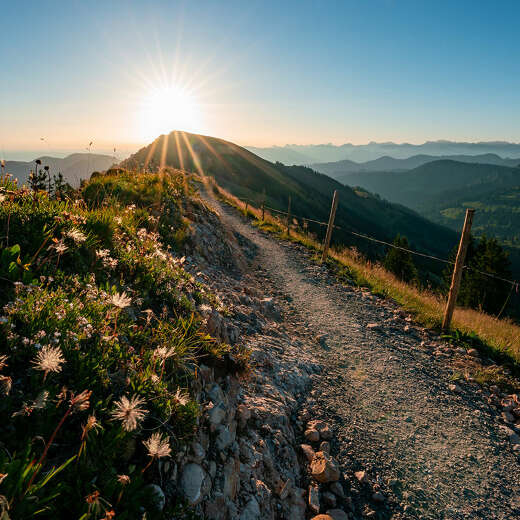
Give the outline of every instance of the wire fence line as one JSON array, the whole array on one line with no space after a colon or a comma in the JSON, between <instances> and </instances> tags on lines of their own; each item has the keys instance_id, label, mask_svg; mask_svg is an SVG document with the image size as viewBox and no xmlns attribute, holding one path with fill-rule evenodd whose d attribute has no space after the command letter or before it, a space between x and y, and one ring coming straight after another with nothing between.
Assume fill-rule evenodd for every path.
<instances>
[{"instance_id":1,"label":"wire fence line","mask_svg":"<svg viewBox=\"0 0 520 520\"><path fill-rule=\"evenodd\" d=\"M340 226L334 225L334 228L347 232L355 236L395 249L399 250L421 257L444 263L448 265L455 265L454 261L437 257L429 254L423 253L387 242L373 237L344 228ZM495 275L495 274L482 271L468 265L464 265L462 268L468 271L472 271L476 273L511 285L513 290L514 288L518 294L520 288L520 282L515 280L511 280ZM305 221L315 223L322 226L327 226L328 223L296 215L290 213L291 218L299 219ZM283 215L289 215L288 212L267 206L263 204L264 209ZM258 201L252 199L236 197L240 200L245 202L258 203Z\"/></svg>"}]
</instances>

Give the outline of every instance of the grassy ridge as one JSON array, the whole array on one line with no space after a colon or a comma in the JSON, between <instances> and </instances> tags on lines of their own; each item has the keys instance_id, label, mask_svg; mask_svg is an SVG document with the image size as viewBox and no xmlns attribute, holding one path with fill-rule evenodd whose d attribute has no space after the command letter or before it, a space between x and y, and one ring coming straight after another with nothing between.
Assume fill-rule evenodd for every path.
<instances>
[{"instance_id":1,"label":"grassy ridge","mask_svg":"<svg viewBox=\"0 0 520 520\"><path fill-rule=\"evenodd\" d=\"M151 483L167 477L159 464L174 456L193 437L199 412L198 404L189 396L189 384L199 362L211 363L228 349L205 334L196 312L197 304L217 305L213 295L182 268L182 260L169 253L182 245L190 229L184 209L189 200L191 212L198 203L182 174L172 171L153 176L129 172L95 177L77 195L77 200L56 200L43 193L20 189L7 177L0 181L1 278L0 350L0 517L6 519L58 517L88 519L115 518L165 518L181 514L183 505L168 500L162 513L157 507Z\"/></svg>"},{"instance_id":2,"label":"grassy ridge","mask_svg":"<svg viewBox=\"0 0 520 520\"><path fill-rule=\"evenodd\" d=\"M381 264L369 261L353 248L331 248L329 262L342 274L356 281L359 285L368 287L372 292L394 299L406 310L412 313L418 322L429 328L440 330L445 304L445 300L438 295L405 283L383 268ZM470 309L456 308L454 315L452 339L473 343L486 353L498 360L516 368L520 367L520 326L507 319L498 319L485 313ZM262 229L287 238L284 222L266 213L265 220L261 221L261 211L248 204L248 215L256 220L255 225ZM321 250L321 244L311 236L298 229L292 229L290 239L300 243L317 252ZM227 191L215 185L213 189L227 202L245 212L245 204Z\"/></svg>"}]
</instances>

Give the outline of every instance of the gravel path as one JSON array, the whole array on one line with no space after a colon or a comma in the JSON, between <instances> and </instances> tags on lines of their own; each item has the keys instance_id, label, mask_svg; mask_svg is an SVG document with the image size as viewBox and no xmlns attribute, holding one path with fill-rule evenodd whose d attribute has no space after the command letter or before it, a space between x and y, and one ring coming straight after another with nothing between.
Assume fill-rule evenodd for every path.
<instances>
[{"instance_id":1,"label":"gravel path","mask_svg":"<svg viewBox=\"0 0 520 520\"><path fill-rule=\"evenodd\" d=\"M352 517L444 519L480 518L491 519L520 518L520 480L518 461L496 410L489 405L483 392L474 384L464 383L454 392L448 388L453 381L453 359L438 339L414 323L393 303L376 297L356 288L340 285L325 269L312 262L307 251L299 246L274 240L251 226L235 210L212 201L228 228L244 236L259 247L253 274L269 296L273 296L281 309L288 329L307 351L311 350L325 370L314 378L314 391L301 403L314 417L327 419L335 431L333 452L340 464L346 480L352 483L350 493L353 503ZM388 499L384 504L374 504L371 499L373 490L380 488ZM357 483L353 472L366 469L371 484ZM327 335L319 342L314 339L322 334Z\"/></svg>"}]
</instances>

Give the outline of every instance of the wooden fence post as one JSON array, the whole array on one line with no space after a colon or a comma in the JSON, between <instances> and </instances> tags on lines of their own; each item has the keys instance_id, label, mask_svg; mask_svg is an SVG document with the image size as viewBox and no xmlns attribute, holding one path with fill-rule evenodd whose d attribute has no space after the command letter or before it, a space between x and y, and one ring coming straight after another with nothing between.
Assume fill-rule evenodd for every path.
<instances>
[{"instance_id":1,"label":"wooden fence post","mask_svg":"<svg viewBox=\"0 0 520 520\"><path fill-rule=\"evenodd\" d=\"M322 263L326 260L330 243L332 232L334 225L334 221L338 203L338 197L336 189L334 192L329 218L326 235L324 243L321 261Z\"/></svg>"},{"instance_id":2,"label":"wooden fence post","mask_svg":"<svg viewBox=\"0 0 520 520\"><path fill-rule=\"evenodd\" d=\"M447 304L445 310L442 326L442 331L448 331L450 327L453 314L461 282L465 260L470 238L470 232L475 211L474 209L468 209L466 211L465 219L460 241L452 277L451 285L449 290Z\"/></svg>"},{"instance_id":3,"label":"wooden fence post","mask_svg":"<svg viewBox=\"0 0 520 520\"><path fill-rule=\"evenodd\" d=\"M289 194L288 202L287 221L287 234L289 237L290 233L290 228L291 210L291 197Z\"/></svg>"},{"instance_id":4,"label":"wooden fence post","mask_svg":"<svg viewBox=\"0 0 520 520\"><path fill-rule=\"evenodd\" d=\"M246 198L245 203L245 215L247 218L248 214L248 201Z\"/></svg>"}]
</instances>

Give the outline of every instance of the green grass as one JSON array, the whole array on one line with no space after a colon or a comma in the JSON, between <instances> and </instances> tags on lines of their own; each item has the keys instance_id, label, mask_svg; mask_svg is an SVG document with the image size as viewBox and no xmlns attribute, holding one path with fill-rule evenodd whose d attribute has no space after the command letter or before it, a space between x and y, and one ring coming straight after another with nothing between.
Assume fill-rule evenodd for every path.
<instances>
[{"instance_id":1,"label":"green grass","mask_svg":"<svg viewBox=\"0 0 520 520\"><path fill-rule=\"evenodd\" d=\"M179 255L173 255L189 236L189 222L184 215L186 203L192 212L200 204L184 175L169 170L155 176L123 171L112 175L98 175L70 200L55 200L43 192L33 193L17 186L8 178L0 179L0 279L2 283L0 299L0 440L0 518L54 518L102 519L112 510L118 519L153 518L168 518L184 509L184 504L169 498L163 513L157 510L148 484L162 480L157 459L150 456L143 442L153 433L160 433L168 444L173 459L196 431L199 407L188 392L199 362L211 363L230 349L207 335L196 312L196 304L218 305L214 295L184 270ZM139 398L145 415L133 425L113 415L122 398Z\"/></svg>"}]
</instances>

